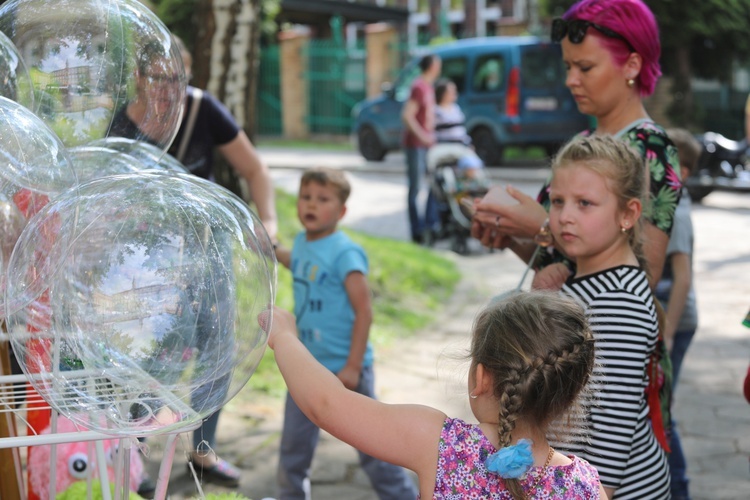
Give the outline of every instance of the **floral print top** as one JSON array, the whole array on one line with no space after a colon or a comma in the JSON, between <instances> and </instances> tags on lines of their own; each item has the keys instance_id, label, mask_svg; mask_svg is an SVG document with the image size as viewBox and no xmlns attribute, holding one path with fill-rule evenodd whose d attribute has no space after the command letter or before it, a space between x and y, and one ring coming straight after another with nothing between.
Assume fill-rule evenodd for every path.
<instances>
[{"instance_id":1,"label":"floral print top","mask_svg":"<svg viewBox=\"0 0 750 500\"><path fill-rule=\"evenodd\" d=\"M459 419L446 418L441 433L436 481L433 499L448 500L481 499L512 500L510 492L506 489L502 478L486 469L483 462L489 455L497 451L478 426L474 424L469 424ZM599 498L599 480L597 471L587 462L575 456L570 456L572 463L564 466L532 467L520 483L529 498L540 499L579 500Z\"/></svg>"},{"instance_id":2,"label":"floral print top","mask_svg":"<svg viewBox=\"0 0 750 500\"><path fill-rule=\"evenodd\" d=\"M641 120L617 136L628 144L643 157L649 172L649 197L644 204L642 216L649 222L669 236L673 227L675 213L680 197L682 185L679 175L679 161L677 149L662 127L649 120ZM534 267L538 269L551 263L565 260L550 247L547 252L542 252ZM549 213L550 203L549 199L551 176L538 194L537 200ZM580 133L577 137L586 137L592 135L596 130L590 129Z\"/></svg>"}]
</instances>

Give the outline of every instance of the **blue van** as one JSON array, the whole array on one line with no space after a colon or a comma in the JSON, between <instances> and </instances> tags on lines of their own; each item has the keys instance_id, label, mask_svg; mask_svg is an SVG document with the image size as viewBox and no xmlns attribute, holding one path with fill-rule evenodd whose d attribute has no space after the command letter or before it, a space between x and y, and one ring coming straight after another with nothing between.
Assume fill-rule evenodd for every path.
<instances>
[{"instance_id":1,"label":"blue van","mask_svg":"<svg viewBox=\"0 0 750 500\"><path fill-rule=\"evenodd\" d=\"M559 45L543 41L536 37L486 37L460 40L436 47L431 51L442 59L442 76L450 79L456 84L459 95L458 103L466 117L466 127L477 153L487 165L500 165L503 149L508 146L543 146L550 155L575 134L588 127L588 118L579 112L575 102L565 84L565 70ZM353 129L360 153L368 160L379 161L390 151L401 148L402 133L401 110L404 102L408 99L412 82L419 75L418 58L414 58L400 73L394 85L386 88L381 96L357 103L352 112L354 120Z\"/></svg>"}]
</instances>

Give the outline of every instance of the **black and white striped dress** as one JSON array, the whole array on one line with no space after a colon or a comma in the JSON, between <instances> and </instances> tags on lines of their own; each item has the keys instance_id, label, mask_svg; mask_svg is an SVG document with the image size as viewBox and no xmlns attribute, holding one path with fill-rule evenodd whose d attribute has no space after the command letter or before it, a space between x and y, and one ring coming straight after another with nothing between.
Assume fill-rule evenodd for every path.
<instances>
[{"instance_id":1,"label":"black and white striped dress","mask_svg":"<svg viewBox=\"0 0 750 500\"><path fill-rule=\"evenodd\" d=\"M586 308L596 343L597 363L590 382L594 401L583 403L587 417L587 443L574 431L572 441L561 445L564 451L575 454L589 461L598 470L603 486L616 489L615 499L661 499L670 498L668 459L654 436L649 418L645 390L648 384L647 365L649 357L655 348L658 334L658 325L654 302L646 275L640 268L632 266L620 266L579 278L572 278L563 286L562 293L572 296Z\"/></svg>"}]
</instances>

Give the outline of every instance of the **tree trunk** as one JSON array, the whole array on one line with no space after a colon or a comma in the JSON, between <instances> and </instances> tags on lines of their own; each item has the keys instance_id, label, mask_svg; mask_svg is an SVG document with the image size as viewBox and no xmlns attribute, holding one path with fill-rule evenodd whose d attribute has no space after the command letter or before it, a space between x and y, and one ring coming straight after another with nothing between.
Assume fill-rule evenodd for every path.
<instances>
[{"instance_id":1,"label":"tree trunk","mask_svg":"<svg viewBox=\"0 0 750 500\"><path fill-rule=\"evenodd\" d=\"M252 140L256 127L255 122L257 75L259 66L260 18L260 0L198 0L195 13L198 32L196 36L193 67L194 85L206 89L219 99L228 109ZM238 195L246 198L246 191L236 173L220 156L216 155L214 165L214 174L217 182Z\"/></svg>"},{"instance_id":2,"label":"tree trunk","mask_svg":"<svg viewBox=\"0 0 750 500\"><path fill-rule=\"evenodd\" d=\"M674 49L673 55L675 63L674 74L674 81L672 85L672 91L673 99L668 109L670 120L674 123L678 123L685 128L689 128L694 125L700 120L695 116L696 112L693 100L693 94L691 85L692 71L690 59L690 54L687 43L679 46Z\"/></svg>"},{"instance_id":3,"label":"tree trunk","mask_svg":"<svg viewBox=\"0 0 750 500\"><path fill-rule=\"evenodd\" d=\"M198 30L194 54L194 85L205 88L225 104L237 121L252 138L255 127L255 101L259 60L260 25L259 21L260 7L260 0L198 0L196 7L196 25Z\"/></svg>"}]
</instances>

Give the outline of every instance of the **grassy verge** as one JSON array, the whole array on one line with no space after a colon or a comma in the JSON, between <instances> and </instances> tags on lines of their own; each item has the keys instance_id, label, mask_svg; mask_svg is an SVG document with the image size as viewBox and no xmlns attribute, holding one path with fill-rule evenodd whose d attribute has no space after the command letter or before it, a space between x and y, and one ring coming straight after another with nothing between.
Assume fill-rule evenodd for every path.
<instances>
[{"instance_id":1,"label":"grassy verge","mask_svg":"<svg viewBox=\"0 0 750 500\"><path fill-rule=\"evenodd\" d=\"M370 266L369 282L373 298L374 320L370 337L375 347L386 345L395 339L408 336L431 322L440 306L451 296L460 276L454 263L432 251L409 243L369 236L359 232L345 229L352 239L361 245L368 255ZM275 396L283 394L285 387L274 361L272 351L267 349L263 359L248 384L254 391L243 391L246 395L259 391ZM277 191L277 208L280 225L280 239L288 245L301 228L296 215L296 198L282 191ZM276 303L281 307L293 311L292 276L287 269L279 266Z\"/></svg>"}]
</instances>

